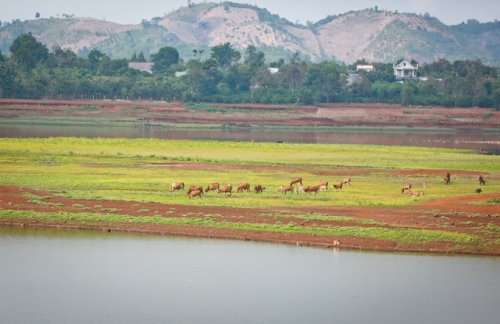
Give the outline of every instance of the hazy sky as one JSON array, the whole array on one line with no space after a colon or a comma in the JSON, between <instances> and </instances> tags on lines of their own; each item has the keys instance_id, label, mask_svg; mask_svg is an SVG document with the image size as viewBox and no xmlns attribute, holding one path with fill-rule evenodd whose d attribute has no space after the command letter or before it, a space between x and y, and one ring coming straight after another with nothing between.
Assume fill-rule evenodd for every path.
<instances>
[{"instance_id":1,"label":"hazy sky","mask_svg":"<svg viewBox=\"0 0 500 324\"><path fill-rule=\"evenodd\" d=\"M472 18L485 22L500 20L500 4L498 0L385 0L359 0L354 1L338 0L263 0L243 1L236 0L232 2L246 3L268 9L272 14L276 14L293 22L304 24L308 21L315 22L329 15L341 14L349 11L376 7L380 9L421 14L428 13L448 25L458 24ZM0 0L0 21L35 19L35 15L38 11L42 18L66 14L82 17L91 17L124 24L135 24L140 23L142 19L150 19L177 9L182 6L187 6L187 0L91 0L18 0L13 2L9 0ZM192 0L193 3L201 3L201 0Z\"/></svg>"}]
</instances>

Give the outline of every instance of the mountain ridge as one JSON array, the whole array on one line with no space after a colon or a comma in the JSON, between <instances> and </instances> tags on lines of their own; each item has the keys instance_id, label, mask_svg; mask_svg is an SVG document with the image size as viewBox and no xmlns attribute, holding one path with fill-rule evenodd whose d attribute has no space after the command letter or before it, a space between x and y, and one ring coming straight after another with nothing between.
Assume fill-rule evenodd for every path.
<instances>
[{"instance_id":1,"label":"mountain ridge","mask_svg":"<svg viewBox=\"0 0 500 324\"><path fill-rule=\"evenodd\" d=\"M130 58L134 53L143 52L147 57L166 46L176 47L183 59L193 58L193 49L204 49L207 56L211 47L228 42L243 51L249 44L264 52L268 61L287 58L298 51L303 59L314 61L333 60L350 64L360 59L379 62L393 62L401 58L414 59L422 63L435 61L442 57L451 60L478 60L491 65L500 65L500 22L480 23L471 18L466 24L446 26L436 18L426 15L380 11L375 9L365 9L327 17L315 23L308 22L306 26L293 23L264 9L251 5L224 2L195 4L180 8L162 17L156 17L149 21L145 20L140 24L123 25L92 18L76 17L16 21L0 29L0 50L6 52L16 37L29 31L40 41L50 48L57 45L85 55L91 48L96 48L114 58Z\"/></svg>"}]
</instances>

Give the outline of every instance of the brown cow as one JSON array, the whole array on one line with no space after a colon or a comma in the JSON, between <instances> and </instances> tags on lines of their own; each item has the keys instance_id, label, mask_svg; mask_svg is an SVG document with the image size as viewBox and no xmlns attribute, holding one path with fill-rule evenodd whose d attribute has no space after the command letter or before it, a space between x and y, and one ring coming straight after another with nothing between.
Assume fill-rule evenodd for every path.
<instances>
[{"instance_id":1,"label":"brown cow","mask_svg":"<svg viewBox=\"0 0 500 324\"><path fill-rule=\"evenodd\" d=\"M292 193L293 193L293 186L289 185L291 186L282 186L278 188L280 193L282 194L284 193L285 195L288 191Z\"/></svg>"},{"instance_id":2,"label":"brown cow","mask_svg":"<svg viewBox=\"0 0 500 324\"><path fill-rule=\"evenodd\" d=\"M295 193L298 194L303 193L304 191L304 186L297 186L295 189Z\"/></svg>"},{"instance_id":3,"label":"brown cow","mask_svg":"<svg viewBox=\"0 0 500 324\"><path fill-rule=\"evenodd\" d=\"M201 199L202 192L204 191L200 190L195 190L191 191L188 195L191 200L192 197L199 196Z\"/></svg>"},{"instance_id":4,"label":"brown cow","mask_svg":"<svg viewBox=\"0 0 500 324\"><path fill-rule=\"evenodd\" d=\"M447 185L451 180L451 176L449 172L447 172L443 180L444 180L445 185Z\"/></svg>"},{"instance_id":5,"label":"brown cow","mask_svg":"<svg viewBox=\"0 0 500 324\"><path fill-rule=\"evenodd\" d=\"M221 187L218 191L219 195L221 193L229 193L231 197L232 193L232 186L233 185L229 184L226 186Z\"/></svg>"},{"instance_id":6,"label":"brown cow","mask_svg":"<svg viewBox=\"0 0 500 324\"><path fill-rule=\"evenodd\" d=\"M201 186L191 186L188 190L187 194L189 195L191 192L196 191L201 191L202 194L203 192L203 187Z\"/></svg>"},{"instance_id":7,"label":"brown cow","mask_svg":"<svg viewBox=\"0 0 500 324\"><path fill-rule=\"evenodd\" d=\"M210 183L205 190L205 194L206 193L209 191L214 190L218 190L219 188L219 182L213 182L215 183Z\"/></svg>"},{"instance_id":8,"label":"brown cow","mask_svg":"<svg viewBox=\"0 0 500 324\"><path fill-rule=\"evenodd\" d=\"M479 185L485 185L485 181L482 176L483 175L479 175L478 178Z\"/></svg>"},{"instance_id":9,"label":"brown cow","mask_svg":"<svg viewBox=\"0 0 500 324\"><path fill-rule=\"evenodd\" d=\"M335 185L333 185L336 190L340 190L338 189L342 190L343 184L343 182L342 182L338 185L333 184Z\"/></svg>"},{"instance_id":10,"label":"brown cow","mask_svg":"<svg viewBox=\"0 0 500 324\"><path fill-rule=\"evenodd\" d=\"M302 178L300 177L296 178L293 178L290 184L291 187L293 184L300 183L300 185L303 185L302 180Z\"/></svg>"},{"instance_id":11,"label":"brown cow","mask_svg":"<svg viewBox=\"0 0 500 324\"><path fill-rule=\"evenodd\" d=\"M347 184L351 185L351 180L348 176L346 179L345 177L342 181L342 182L345 186Z\"/></svg>"},{"instance_id":12,"label":"brown cow","mask_svg":"<svg viewBox=\"0 0 500 324\"><path fill-rule=\"evenodd\" d=\"M324 186L327 191L328 189L328 181L322 180L324 181L320 181L319 184L320 188L322 186Z\"/></svg>"},{"instance_id":13,"label":"brown cow","mask_svg":"<svg viewBox=\"0 0 500 324\"><path fill-rule=\"evenodd\" d=\"M184 190L184 184L183 182L175 183L176 182L172 183L170 191L171 192L175 190L180 190L180 189Z\"/></svg>"},{"instance_id":14,"label":"brown cow","mask_svg":"<svg viewBox=\"0 0 500 324\"><path fill-rule=\"evenodd\" d=\"M309 186L303 190L305 191L303 192L310 193L315 192L316 195L319 189L319 186Z\"/></svg>"},{"instance_id":15,"label":"brown cow","mask_svg":"<svg viewBox=\"0 0 500 324\"><path fill-rule=\"evenodd\" d=\"M241 192L245 190L248 192L250 191L250 184L248 183L242 183L238 185L237 189L237 193Z\"/></svg>"},{"instance_id":16,"label":"brown cow","mask_svg":"<svg viewBox=\"0 0 500 324\"><path fill-rule=\"evenodd\" d=\"M401 190L402 193L405 193L405 191L410 190L412 187L412 185L408 183L404 184Z\"/></svg>"},{"instance_id":17,"label":"brown cow","mask_svg":"<svg viewBox=\"0 0 500 324\"><path fill-rule=\"evenodd\" d=\"M414 197L424 195L424 193L425 192L421 191L412 192L410 188L409 191L410 196L416 196Z\"/></svg>"},{"instance_id":18,"label":"brown cow","mask_svg":"<svg viewBox=\"0 0 500 324\"><path fill-rule=\"evenodd\" d=\"M267 188L260 185L256 185L254 188L254 190L256 194L261 193Z\"/></svg>"},{"instance_id":19,"label":"brown cow","mask_svg":"<svg viewBox=\"0 0 500 324\"><path fill-rule=\"evenodd\" d=\"M322 191L327 191L328 189L329 188L325 185L319 185L319 190Z\"/></svg>"}]
</instances>

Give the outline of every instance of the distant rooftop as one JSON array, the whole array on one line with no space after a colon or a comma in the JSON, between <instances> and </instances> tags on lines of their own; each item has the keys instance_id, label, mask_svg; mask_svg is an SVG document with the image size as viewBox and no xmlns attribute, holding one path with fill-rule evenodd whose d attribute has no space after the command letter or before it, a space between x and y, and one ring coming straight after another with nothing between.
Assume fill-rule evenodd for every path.
<instances>
[{"instance_id":1,"label":"distant rooftop","mask_svg":"<svg viewBox=\"0 0 500 324\"><path fill-rule=\"evenodd\" d=\"M140 62L129 62L128 67L134 69L152 74L152 68L154 63Z\"/></svg>"}]
</instances>

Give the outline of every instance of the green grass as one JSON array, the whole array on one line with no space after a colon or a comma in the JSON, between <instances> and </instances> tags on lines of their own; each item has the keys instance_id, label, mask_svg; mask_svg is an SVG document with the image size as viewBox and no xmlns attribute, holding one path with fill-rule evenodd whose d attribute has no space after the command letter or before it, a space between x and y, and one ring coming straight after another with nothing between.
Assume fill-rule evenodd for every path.
<instances>
[{"instance_id":1,"label":"green grass","mask_svg":"<svg viewBox=\"0 0 500 324\"><path fill-rule=\"evenodd\" d=\"M457 243L470 243L479 240L473 235L434 230L404 229L396 229L376 227L362 227L352 226L346 227L338 226L316 227L305 227L293 223L284 224L280 223L272 224L239 223L227 222L216 222L211 218L166 218L158 216L151 216L133 217L126 215L110 215L95 213L78 213L78 214L63 212L53 213L44 213L28 211L4 210L0 210L0 218L5 218L51 220L61 220L87 223L92 222L131 223L157 224L174 225L193 225L220 228L264 231L294 234L310 234L335 237L350 236L365 238L375 238L394 241L405 244L433 242L434 241Z\"/></svg>"},{"instance_id":2,"label":"green grass","mask_svg":"<svg viewBox=\"0 0 500 324\"><path fill-rule=\"evenodd\" d=\"M463 170L498 171L498 156L478 155L469 150L462 150L431 148L364 145L320 144L227 142L175 140L141 139L107 139L61 138L49 138L45 139L0 139L0 150L4 161L8 161L9 155L21 155L26 154L37 158L38 163L55 165L66 162L73 155L77 156L76 163L95 163L130 164L130 161L155 163L169 161L215 163L226 163L246 165L307 165L313 167L362 167L392 169L430 169ZM117 154L127 159L114 159Z\"/></svg>"},{"instance_id":3,"label":"green grass","mask_svg":"<svg viewBox=\"0 0 500 324\"><path fill-rule=\"evenodd\" d=\"M500 174L500 156L475 155L471 151L432 148L365 145L266 143L139 139L95 139L73 138L19 139L2 138L0 142L0 184L34 188L51 192L51 197L62 197L87 200L113 200L178 204L245 207L292 206L352 206L397 207L410 206L434 198L459 196L472 194L476 185L475 175L461 176L454 170L465 170L487 174L488 192L500 192L500 183L496 180ZM317 194L285 195L273 194L276 187L289 184L291 177L302 176L305 185L315 185L322 180L328 180L330 184L337 183L345 176L350 176L353 183L340 191L331 190ZM232 196L209 192L200 199L189 199L184 191L169 192L171 182L183 181L187 187L194 185L206 186L210 182L218 181L223 185L230 183L235 187ZM411 197L400 192L403 183L410 182L417 188L425 179L427 186L423 197ZM259 183L267 188L262 194L246 193L235 193L237 184L248 181L252 187ZM442 186L442 176L426 174L428 168L452 172L452 185ZM421 173L413 176L399 175L397 171L406 169L422 169ZM328 171L333 171L344 176L323 176ZM359 169L369 169L368 173L357 174ZM499 203L492 200L488 204ZM41 201L40 197L31 199Z\"/></svg>"}]
</instances>

